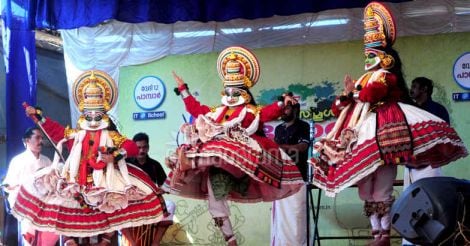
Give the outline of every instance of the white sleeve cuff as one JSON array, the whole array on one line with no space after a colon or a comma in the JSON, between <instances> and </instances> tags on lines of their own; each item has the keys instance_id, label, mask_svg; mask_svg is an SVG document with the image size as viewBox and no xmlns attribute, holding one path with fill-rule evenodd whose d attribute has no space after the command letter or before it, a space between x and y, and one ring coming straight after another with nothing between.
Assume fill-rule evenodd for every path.
<instances>
[{"instance_id":1,"label":"white sleeve cuff","mask_svg":"<svg viewBox=\"0 0 470 246\"><path fill-rule=\"evenodd\" d=\"M186 97L190 96L190 94L188 90L186 89L180 92L180 93L183 99L184 98L188 98Z\"/></svg>"}]
</instances>

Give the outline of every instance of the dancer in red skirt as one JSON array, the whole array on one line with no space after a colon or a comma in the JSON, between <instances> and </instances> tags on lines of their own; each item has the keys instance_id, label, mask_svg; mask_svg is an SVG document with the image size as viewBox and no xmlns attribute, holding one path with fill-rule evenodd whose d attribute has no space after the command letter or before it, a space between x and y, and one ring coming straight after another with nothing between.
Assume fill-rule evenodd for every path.
<instances>
[{"instance_id":1,"label":"dancer in red skirt","mask_svg":"<svg viewBox=\"0 0 470 246\"><path fill-rule=\"evenodd\" d=\"M81 75L75 82L73 88L73 95L76 103L82 113L78 121L76 129L65 128L58 123L48 118L38 115L38 110L30 106L26 108L26 114L41 118L37 122L52 140L57 143L58 150L62 148L62 144L66 143L69 150L69 155L65 163L55 158L51 168L45 168L37 172L32 180L21 187L16 203L12 210L14 215L19 219L30 221L33 226L42 231L51 231L70 237L89 237L94 235L111 233L122 228L139 226L145 224L152 224L161 220L165 211L164 202L161 196L161 192L143 171L125 163L125 157L137 156L138 150L136 144L119 133L111 119L106 113L114 104L117 98L117 89L113 80L106 73L99 71L88 71ZM104 245L109 241L109 237L101 237ZM74 245L73 239L66 241L67 245Z\"/></svg>"},{"instance_id":2,"label":"dancer in red skirt","mask_svg":"<svg viewBox=\"0 0 470 246\"><path fill-rule=\"evenodd\" d=\"M257 81L259 77L259 66L256 57L247 49L240 47L229 47L220 53L217 64L219 74L223 81L224 87L222 94L222 105L213 108L200 104L189 92L188 87L180 77L174 74L177 85L177 93L181 95L187 110L195 119L194 124L183 126L182 130L186 137L187 142L178 148L175 154L166 160L174 169L166 183L171 193L187 197L202 199L208 199L210 212L216 224L220 229L229 245L237 245L229 218L230 213L227 200L247 203L252 202L271 201L289 196L298 191L303 184L302 177L294 162L279 147L275 142L269 139L262 133L263 123L276 119L282 115L283 105L298 103L290 96L285 96L283 101L275 102L265 107L257 106L249 90Z\"/></svg>"},{"instance_id":3,"label":"dancer in red skirt","mask_svg":"<svg viewBox=\"0 0 470 246\"><path fill-rule=\"evenodd\" d=\"M392 15L384 5L373 1L364 9L365 43L365 74L354 82L349 76L345 77L343 94L337 98L332 108L338 118L332 131L323 139L314 144L314 148L320 157L310 159L315 168L313 183L325 190L327 195L333 196L341 190L354 184L358 185L360 198L365 202L364 213L369 217L376 243L383 245L389 244L390 222L390 208L394 200L392 193L398 165L407 165L413 167L428 166L438 167L468 155L467 150L457 133L443 120L427 112L406 103L412 103L403 77L400 58L397 52L391 47L395 40L396 28Z\"/></svg>"}]
</instances>

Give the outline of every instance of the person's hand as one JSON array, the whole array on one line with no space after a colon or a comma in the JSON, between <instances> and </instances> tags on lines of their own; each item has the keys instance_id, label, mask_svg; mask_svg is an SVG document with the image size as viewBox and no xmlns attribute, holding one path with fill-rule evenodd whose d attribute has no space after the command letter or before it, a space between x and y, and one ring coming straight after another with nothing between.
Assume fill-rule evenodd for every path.
<instances>
[{"instance_id":1,"label":"person's hand","mask_svg":"<svg viewBox=\"0 0 470 246\"><path fill-rule=\"evenodd\" d=\"M180 87L184 85L185 83L183 79L179 76L177 75L175 71L172 71L173 76L177 85L177 87Z\"/></svg>"},{"instance_id":2,"label":"person's hand","mask_svg":"<svg viewBox=\"0 0 470 246\"><path fill-rule=\"evenodd\" d=\"M112 154L108 153L100 153L100 159L105 163L113 163L114 161L114 156Z\"/></svg>"},{"instance_id":3,"label":"person's hand","mask_svg":"<svg viewBox=\"0 0 470 246\"><path fill-rule=\"evenodd\" d=\"M354 91L355 87L354 86L354 82L349 74L346 74L343 81L344 87L343 93L344 95L348 95L350 92Z\"/></svg>"},{"instance_id":4,"label":"person's hand","mask_svg":"<svg viewBox=\"0 0 470 246\"><path fill-rule=\"evenodd\" d=\"M297 100L295 100L292 94L293 93L285 93L281 96L283 96L284 100L283 102L285 106L290 105L288 104L293 105L298 104Z\"/></svg>"},{"instance_id":5,"label":"person's hand","mask_svg":"<svg viewBox=\"0 0 470 246\"><path fill-rule=\"evenodd\" d=\"M31 106L27 106L25 109L25 112L28 118L29 117L32 115L38 114L37 113L36 108L35 108Z\"/></svg>"}]
</instances>

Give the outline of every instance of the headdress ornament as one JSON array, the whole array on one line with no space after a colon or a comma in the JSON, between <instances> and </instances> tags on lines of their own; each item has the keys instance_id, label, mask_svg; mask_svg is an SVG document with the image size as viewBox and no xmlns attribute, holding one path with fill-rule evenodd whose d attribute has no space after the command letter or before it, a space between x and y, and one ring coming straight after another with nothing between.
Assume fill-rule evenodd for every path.
<instances>
[{"instance_id":1,"label":"headdress ornament","mask_svg":"<svg viewBox=\"0 0 470 246\"><path fill-rule=\"evenodd\" d=\"M364 38L364 43L366 48L380 48L391 47L395 41L396 37L396 27L395 22L391 13L383 4L376 2L371 2L365 7L364 12L364 27L365 31Z\"/></svg>"},{"instance_id":2,"label":"headdress ornament","mask_svg":"<svg viewBox=\"0 0 470 246\"><path fill-rule=\"evenodd\" d=\"M97 111L106 112L113 107L116 102L118 92L117 87L113 79L105 72L97 70L90 70L81 74L75 81L73 85L72 90L74 101L81 112L88 111Z\"/></svg>"},{"instance_id":3,"label":"headdress ornament","mask_svg":"<svg viewBox=\"0 0 470 246\"><path fill-rule=\"evenodd\" d=\"M219 75L223 82L224 87L231 86L238 86L236 87L244 86L250 88L256 84L259 78L260 74L260 70L259 63L257 59L253 53L247 49L239 46L232 46L223 50L219 55L217 62L217 68Z\"/></svg>"}]
</instances>

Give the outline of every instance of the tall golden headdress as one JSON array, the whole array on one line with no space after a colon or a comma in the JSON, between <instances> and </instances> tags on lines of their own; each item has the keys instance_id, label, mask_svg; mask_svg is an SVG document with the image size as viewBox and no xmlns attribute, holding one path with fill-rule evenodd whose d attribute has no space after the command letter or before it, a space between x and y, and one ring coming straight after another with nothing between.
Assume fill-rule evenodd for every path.
<instances>
[{"instance_id":1,"label":"tall golden headdress","mask_svg":"<svg viewBox=\"0 0 470 246\"><path fill-rule=\"evenodd\" d=\"M118 90L114 80L105 72L97 70L89 70L80 75L75 81L72 88L73 97L75 103L81 112L88 111L96 111L107 112L116 103Z\"/></svg>"},{"instance_id":2,"label":"tall golden headdress","mask_svg":"<svg viewBox=\"0 0 470 246\"><path fill-rule=\"evenodd\" d=\"M365 7L364 12L364 27L365 31L364 38L364 43L366 48L383 48L392 46L395 41L396 37L396 27L395 22L391 13L383 4L376 2L371 2Z\"/></svg>"},{"instance_id":3,"label":"tall golden headdress","mask_svg":"<svg viewBox=\"0 0 470 246\"><path fill-rule=\"evenodd\" d=\"M247 49L239 46L232 46L225 49L219 54L217 62L217 68L219 75L223 82L224 87L231 86L241 87L242 86L250 88L256 84L259 78L260 74L260 70L259 63L257 59L253 53Z\"/></svg>"},{"instance_id":4,"label":"tall golden headdress","mask_svg":"<svg viewBox=\"0 0 470 246\"><path fill-rule=\"evenodd\" d=\"M380 67L384 69L389 69L393 67L395 62L393 57L385 52L384 50L391 47L394 43L396 38L396 27L395 22L391 13L383 4L376 2L371 2L364 8L364 26L365 32L364 37L365 53L374 53L380 60Z\"/></svg>"}]
</instances>

